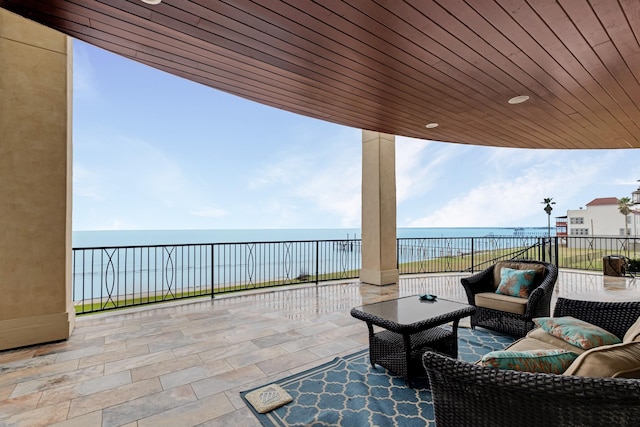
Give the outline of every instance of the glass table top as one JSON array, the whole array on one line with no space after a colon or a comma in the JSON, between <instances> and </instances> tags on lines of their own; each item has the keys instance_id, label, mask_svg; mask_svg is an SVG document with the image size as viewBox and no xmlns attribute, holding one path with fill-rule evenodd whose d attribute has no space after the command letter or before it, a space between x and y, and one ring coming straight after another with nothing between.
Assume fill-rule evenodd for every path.
<instances>
[{"instance_id":1,"label":"glass table top","mask_svg":"<svg viewBox=\"0 0 640 427\"><path fill-rule=\"evenodd\" d=\"M425 319L437 317L472 307L467 304L460 303L439 298L434 301L428 301L422 300L416 295L357 307L354 309L363 313L393 322L402 325L411 325L425 320Z\"/></svg>"}]
</instances>

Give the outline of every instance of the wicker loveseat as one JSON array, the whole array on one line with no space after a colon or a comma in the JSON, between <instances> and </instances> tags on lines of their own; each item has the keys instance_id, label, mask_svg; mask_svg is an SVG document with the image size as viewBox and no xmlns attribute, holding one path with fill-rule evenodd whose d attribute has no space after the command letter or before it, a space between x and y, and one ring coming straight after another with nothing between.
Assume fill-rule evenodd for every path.
<instances>
[{"instance_id":1,"label":"wicker loveseat","mask_svg":"<svg viewBox=\"0 0 640 427\"><path fill-rule=\"evenodd\" d=\"M430 379L437 427L494 426L544 427L587 426L640 426L640 379L610 378L600 378L568 375L524 372L513 370L491 368L454 359L432 352L427 352L423 357L423 362ZM640 302L589 302L558 298L553 317L570 316L583 320L622 337L640 316Z\"/></svg>"},{"instance_id":2,"label":"wicker loveseat","mask_svg":"<svg viewBox=\"0 0 640 427\"><path fill-rule=\"evenodd\" d=\"M512 261L501 261L477 274L461 279L461 283L465 290L469 304L477 308L475 314L471 316L471 327L479 326L504 333L517 337L521 337L534 328L533 318L549 316L551 299L558 274L556 265L539 261L523 260L514 260ZM531 269L536 271L531 293L525 298L497 294L496 290L500 282L500 274L503 267L521 270L527 270Z\"/></svg>"}]
</instances>

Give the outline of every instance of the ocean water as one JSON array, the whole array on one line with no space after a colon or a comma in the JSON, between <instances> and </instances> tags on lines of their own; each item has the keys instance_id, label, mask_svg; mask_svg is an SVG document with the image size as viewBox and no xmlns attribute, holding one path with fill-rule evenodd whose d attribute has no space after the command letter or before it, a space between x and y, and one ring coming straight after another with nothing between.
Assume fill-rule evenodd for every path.
<instances>
[{"instance_id":1,"label":"ocean water","mask_svg":"<svg viewBox=\"0 0 640 427\"><path fill-rule=\"evenodd\" d=\"M72 237L72 247L77 248L127 246L193 244L286 241L322 240L361 239L361 230L357 228L333 228L331 229L249 229L205 230L120 230L98 231L74 231ZM397 236L401 238L446 237L471 237L529 235L546 235L547 227L514 227L510 228L472 227L462 227L460 228L397 228Z\"/></svg>"}]
</instances>

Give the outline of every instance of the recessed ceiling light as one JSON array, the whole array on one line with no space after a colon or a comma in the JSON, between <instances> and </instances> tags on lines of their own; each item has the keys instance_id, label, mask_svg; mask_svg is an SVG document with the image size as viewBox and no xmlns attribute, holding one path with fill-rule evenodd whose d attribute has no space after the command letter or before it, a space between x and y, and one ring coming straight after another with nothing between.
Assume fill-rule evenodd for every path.
<instances>
[{"instance_id":1,"label":"recessed ceiling light","mask_svg":"<svg viewBox=\"0 0 640 427\"><path fill-rule=\"evenodd\" d=\"M517 96L510 99L508 101L509 104L519 104L527 101L528 99L529 101L529 96L523 95L519 96Z\"/></svg>"},{"instance_id":2,"label":"recessed ceiling light","mask_svg":"<svg viewBox=\"0 0 640 427\"><path fill-rule=\"evenodd\" d=\"M428 129L432 129L437 127L440 125L437 123L429 123L424 126Z\"/></svg>"},{"instance_id":3,"label":"recessed ceiling light","mask_svg":"<svg viewBox=\"0 0 640 427\"><path fill-rule=\"evenodd\" d=\"M160 0L140 0L143 2L152 5L156 5L160 3L162 1Z\"/></svg>"}]
</instances>

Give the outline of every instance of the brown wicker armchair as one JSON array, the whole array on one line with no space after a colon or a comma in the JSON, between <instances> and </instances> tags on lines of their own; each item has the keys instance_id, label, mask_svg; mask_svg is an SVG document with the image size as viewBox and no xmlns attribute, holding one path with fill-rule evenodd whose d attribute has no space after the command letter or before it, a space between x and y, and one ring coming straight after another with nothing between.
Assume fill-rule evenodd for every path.
<instances>
[{"instance_id":1,"label":"brown wicker armchair","mask_svg":"<svg viewBox=\"0 0 640 427\"><path fill-rule=\"evenodd\" d=\"M483 271L474 275L460 279L464 288L470 305L476 306L477 310L471 317L471 327L479 326L504 333L517 337L521 337L534 328L533 318L549 316L551 299L558 274L557 266L545 262L526 260L516 260L499 262ZM533 290L527 299L511 297L502 297L500 301L491 300L487 303L488 298L497 297L495 291L499 282L499 270L502 266L537 269Z\"/></svg>"},{"instance_id":2,"label":"brown wicker armchair","mask_svg":"<svg viewBox=\"0 0 640 427\"><path fill-rule=\"evenodd\" d=\"M430 380L437 427L493 426L545 427L598 426L640 426L640 380L636 379L582 377L495 369L465 362L432 352L426 352L422 359ZM619 336L623 336L627 330L640 315L640 302L588 302L559 298L553 316L572 316L601 327Z\"/></svg>"}]
</instances>

